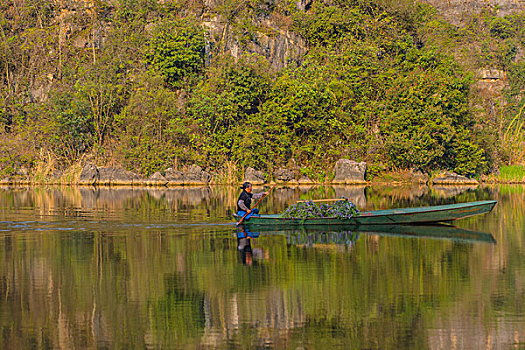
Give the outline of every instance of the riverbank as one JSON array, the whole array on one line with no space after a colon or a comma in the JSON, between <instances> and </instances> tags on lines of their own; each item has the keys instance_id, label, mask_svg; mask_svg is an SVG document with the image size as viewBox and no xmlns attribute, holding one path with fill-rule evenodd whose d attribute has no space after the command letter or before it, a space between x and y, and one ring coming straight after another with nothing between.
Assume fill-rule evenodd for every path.
<instances>
[{"instance_id":1,"label":"riverbank","mask_svg":"<svg viewBox=\"0 0 525 350\"><path fill-rule=\"evenodd\" d=\"M165 171L156 173L147 178L121 168L99 167L90 164L81 168L73 167L62 172L39 173L22 175L20 174L0 179L0 185L7 186L85 186L118 187L183 187L217 185L236 185L248 180L256 185L275 184L297 186L352 185L356 186L395 185L461 186L470 186L494 184L525 184L525 166L502 166L495 174L485 175L475 178L469 178L450 172L437 172L431 175L411 170L391 171L379 174L370 179L366 179L365 171L358 175L341 174L341 169L334 168L334 174L321 181L311 179L302 175L296 176L293 171L286 169L280 169L272 175L248 167L242 176L231 176L225 177L224 174L210 173L195 165L183 171L179 171L169 168Z\"/></svg>"}]
</instances>

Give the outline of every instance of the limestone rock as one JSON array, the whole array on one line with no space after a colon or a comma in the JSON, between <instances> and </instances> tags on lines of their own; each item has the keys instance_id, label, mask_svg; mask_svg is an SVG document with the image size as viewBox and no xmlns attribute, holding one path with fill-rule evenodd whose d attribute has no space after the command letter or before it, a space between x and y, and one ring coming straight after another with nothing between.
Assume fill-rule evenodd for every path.
<instances>
[{"instance_id":1,"label":"limestone rock","mask_svg":"<svg viewBox=\"0 0 525 350\"><path fill-rule=\"evenodd\" d=\"M86 164L82 170L82 171L79 178L79 183L82 184L90 184L92 185L98 182L100 178L100 174L98 169L95 165L91 164Z\"/></svg>"},{"instance_id":2,"label":"limestone rock","mask_svg":"<svg viewBox=\"0 0 525 350\"><path fill-rule=\"evenodd\" d=\"M359 163L351 160L345 159L341 159L336 162L334 170L335 176L333 183L343 183L347 184L352 183L365 183L366 162L361 162Z\"/></svg>"},{"instance_id":3,"label":"limestone rock","mask_svg":"<svg viewBox=\"0 0 525 350\"><path fill-rule=\"evenodd\" d=\"M297 9L303 12L306 12L311 6L313 2L313 0L296 0L295 4Z\"/></svg>"},{"instance_id":4,"label":"limestone rock","mask_svg":"<svg viewBox=\"0 0 525 350\"><path fill-rule=\"evenodd\" d=\"M165 170L165 178L170 182L182 183L183 181L184 174L182 172L175 170L171 167Z\"/></svg>"},{"instance_id":5,"label":"limestone rock","mask_svg":"<svg viewBox=\"0 0 525 350\"><path fill-rule=\"evenodd\" d=\"M155 185L162 186L166 185L168 182L168 181L160 172L156 172L150 176L147 180L147 183L151 185Z\"/></svg>"},{"instance_id":6,"label":"limestone rock","mask_svg":"<svg viewBox=\"0 0 525 350\"><path fill-rule=\"evenodd\" d=\"M423 183L427 183L429 178L428 175L419 170L411 169L409 173L411 182Z\"/></svg>"},{"instance_id":7,"label":"limestone rock","mask_svg":"<svg viewBox=\"0 0 525 350\"><path fill-rule=\"evenodd\" d=\"M28 176L29 172L29 170L25 167L21 166L23 167L21 167L16 171L16 175L23 176Z\"/></svg>"},{"instance_id":8,"label":"limestone rock","mask_svg":"<svg viewBox=\"0 0 525 350\"><path fill-rule=\"evenodd\" d=\"M498 16L502 17L507 15L519 13L523 12L523 4L521 1L511 0L493 0L489 1L469 0L449 0L445 1L441 0L424 0L424 2L428 3L434 7L440 15L444 17L449 22L455 26L465 26L471 18L473 14L479 14L485 11L497 11Z\"/></svg>"},{"instance_id":9,"label":"limestone rock","mask_svg":"<svg viewBox=\"0 0 525 350\"><path fill-rule=\"evenodd\" d=\"M276 170L274 174L275 180L281 182L287 182L295 179L295 175L291 170L283 168L279 168L281 169Z\"/></svg>"},{"instance_id":10,"label":"limestone rock","mask_svg":"<svg viewBox=\"0 0 525 350\"><path fill-rule=\"evenodd\" d=\"M140 182L141 178L138 174L126 170L121 168L107 167L98 168L100 177L98 182L101 184L127 184L131 185L135 182Z\"/></svg>"},{"instance_id":11,"label":"limestone rock","mask_svg":"<svg viewBox=\"0 0 525 350\"><path fill-rule=\"evenodd\" d=\"M265 179L264 174L262 171L258 171L250 167L247 167L245 171L244 180L242 181L247 182L249 182L253 184L261 184L265 183Z\"/></svg>"},{"instance_id":12,"label":"limestone rock","mask_svg":"<svg viewBox=\"0 0 525 350\"><path fill-rule=\"evenodd\" d=\"M212 178L211 174L203 170L199 165L193 164L188 169L183 172L172 169L174 168L169 168L165 170L165 174L164 176L168 182L168 185L172 185L195 184L206 184L210 182Z\"/></svg>"},{"instance_id":13,"label":"limestone rock","mask_svg":"<svg viewBox=\"0 0 525 350\"><path fill-rule=\"evenodd\" d=\"M59 169L55 169L49 174L49 178L52 180L58 180L63 176L64 172L64 171Z\"/></svg>"},{"instance_id":14,"label":"limestone rock","mask_svg":"<svg viewBox=\"0 0 525 350\"><path fill-rule=\"evenodd\" d=\"M302 62L304 55L307 51L306 43L304 39L290 30L283 29L278 25L269 19L259 18L253 18L261 28L268 28L265 30L259 30L254 32L250 40L244 45L241 44L235 32L228 25L224 18L220 16L213 16L202 22L209 32L210 44L206 49L206 60L209 61L213 53L211 48L219 44L216 38L220 38L221 43L223 50L231 55L234 60L238 60L247 53L256 54L267 58L271 65L278 70L285 68L288 64L293 63ZM309 0L299 0L299 6L308 7Z\"/></svg>"},{"instance_id":15,"label":"limestone rock","mask_svg":"<svg viewBox=\"0 0 525 350\"><path fill-rule=\"evenodd\" d=\"M474 92L475 90L477 94L493 98L498 98L502 96L503 92L508 86L509 83L506 72L502 70L491 68L486 69L479 69L477 72L478 81L473 85Z\"/></svg>"},{"instance_id":16,"label":"limestone rock","mask_svg":"<svg viewBox=\"0 0 525 350\"><path fill-rule=\"evenodd\" d=\"M444 185L451 184L478 184L478 181L475 179L470 179L464 176L459 175L453 172L444 172L432 180L433 185L434 184Z\"/></svg>"},{"instance_id":17,"label":"limestone rock","mask_svg":"<svg viewBox=\"0 0 525 350\"><path fill-rule=\"evenodd\" d=\"M186 183L208 183L211 179L211 174L205 171L199 166L194 164L185 172L184 173L183 178L183 182Z\"/></svg>"},{"instance_id":18,"label":"limestone rock","mask_svg":"<svg viewBox=\"0 0 525 350\"><path fill-rule=\"evenodd\" d=\"M482 80L497 80L506 79L506 72L502 70L496 69L479 69L477 73Z\"/></svg>"},{"instance_id":19,"label":"limestone rock","mask_svg":"<svg viewBox=\"0 0 525 350\"><path fill-rule=\"evenodd\" d=\"M305 176L301 177L297 182L297 183L302 184L312 184L313 182L309 177Z\"/></svg>"},{"instance_id":20,"label":"limestone rock","mask_svg":"<svg viewBox=\"0 0 525 350\"><path fill-rule=\"evenodd\" d=\"M12 180L10 178L6 177L7 178L0 179L0 184L11 184L12 182Z\"/></svg>"}]
</instances>

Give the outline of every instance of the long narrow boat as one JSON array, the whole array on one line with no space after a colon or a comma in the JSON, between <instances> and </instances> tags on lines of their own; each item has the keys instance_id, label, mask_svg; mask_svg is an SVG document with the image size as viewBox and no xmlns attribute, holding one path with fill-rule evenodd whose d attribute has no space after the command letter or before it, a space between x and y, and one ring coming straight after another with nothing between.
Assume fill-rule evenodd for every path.
<instances>
[{"instance_id":1,"label":"long narrow boat","mask_svg":"<svg viewBox=\"0 0 525 350\"><path fill-rule=\"evenodd\" d=\"M386 225L409 224L423 224L430 223L447 222L472 216L488 213L493 209L497 202L493 199L488 201L482 201L423 207L392 209L384 210L364 211L360 212L357 216L349 219L343 219L334 217L316 218L285 218L277 214L254 216L242 223L251 226L271 226L286 227L296 225Z\"/></svg>"}]
</instances>

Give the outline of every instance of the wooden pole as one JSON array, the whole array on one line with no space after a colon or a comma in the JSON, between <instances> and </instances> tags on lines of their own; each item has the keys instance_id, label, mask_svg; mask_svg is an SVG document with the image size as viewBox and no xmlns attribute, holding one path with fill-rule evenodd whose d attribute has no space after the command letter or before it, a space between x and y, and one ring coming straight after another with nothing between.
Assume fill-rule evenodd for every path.
<instances>
[{"instance_id":1,"label":"wooden pole","mask_svg":"<svg viewBox=\"0 0 525 350\"><path fill-rule=\"evenodd\" d=\"M301 203L310 201L315 202L327 202L336 201L349 200L346 198L337 198L335 199L326 199L308 200L300 200L295 202L297 203Z\"/></svg>"}]
</instances>

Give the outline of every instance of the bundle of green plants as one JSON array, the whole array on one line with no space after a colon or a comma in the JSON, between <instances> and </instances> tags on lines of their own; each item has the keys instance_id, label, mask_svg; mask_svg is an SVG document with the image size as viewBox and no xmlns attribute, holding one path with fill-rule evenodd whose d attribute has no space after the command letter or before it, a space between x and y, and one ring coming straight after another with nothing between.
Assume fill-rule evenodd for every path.
<instances>
[{"instance_id":1,"label":"bundle of green plants","mask_svg":"<svg viewBox=\"0 0 525 350\"><path fill-rule=\"evenodd\" d=\"M304 219L309 218L341 218L348 219L358 215L359 211L354 204L350 200L344 199L331 204L326 204L318 205L312 201L301 202L290 206L281 214L282 217L289 218L300 218Z\"/></svg>"}]
</instances>

